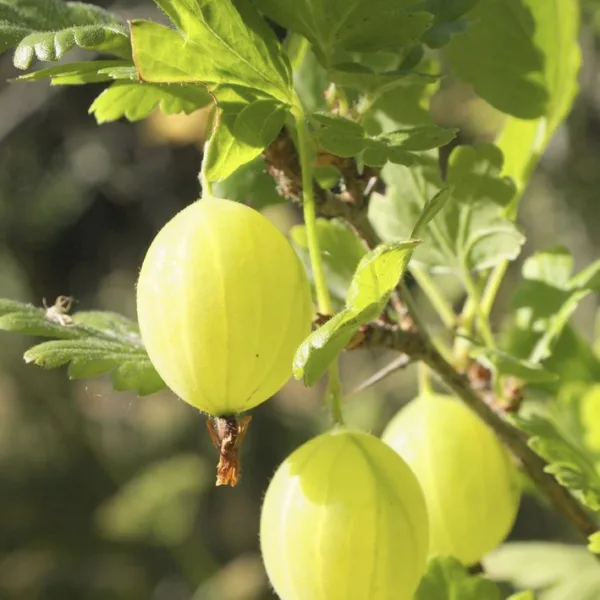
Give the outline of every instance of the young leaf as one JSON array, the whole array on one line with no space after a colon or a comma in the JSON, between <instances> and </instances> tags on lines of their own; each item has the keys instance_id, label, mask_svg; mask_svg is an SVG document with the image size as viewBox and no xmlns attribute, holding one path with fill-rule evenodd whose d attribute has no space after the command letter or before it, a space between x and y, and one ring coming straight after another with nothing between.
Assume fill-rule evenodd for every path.
<instances>
[{"instance_id":1,"label":"young leaf","mask_svg":"<svg viewBox=\"0 0 600 600\"><path fill-rule=\"evenodd\" d=\"M323 265L329 290L334 297L342 302L345 300L352 278L360 261L366 253L365 248L352 231L340 221L335 219L328 220L324 219L317 219L317 232ZM305 225L298 225L291 229L290 236L294 246L301 258L308 273L312 277Z\"/></svg>"},{"instance_id":2,"label":"young leaf","mask_svg":"<svg viewBox=\"0 0 600 600\"><path fill-rule=\"evenodd\" d=\"M427 571L421 581L413 600L451 600L455 599L466 600L501 600L500 592L495 583L480 575L470 575L464 566L457 560L449 556L438 556L430 559Z\"/></svg>"},{"instance_id":3,"label":"young leaf","mask_svg":"<svg viewBox=\"0 0 600 600\"><path fill-rule=\"evenodd\" d=\"M423 228L434 219L450 198L451 194L449 188L443 188L426 203L421 213L417 222L414 226L410 237L415 238L419 237Z\"/></svg>"},{"instance_id":4,"label":"young leaf","mask_svg":"<svg viewBox=\"0 0 600 600\"><path fill-rule=\"evenodd\" d=\"M420 158L412 153L433 149L445 145L455 137L456 129L442 129L435 126L421 126L412 128L403 129L381 134L366 139L367 145L362 155L363 162L370 166L382 167L386 162L408 166L414 165Z\"/></svg>"},{"instance_id":5,"label":"young leaf","mask_svg":"<svg viewBox=\"0 0 600 600\"><path fill-rule=\"evenodd\" d=\"M424 12L411 0L397 0L392 3L387 0L374 0L367 2L360 0L331 0L325 3L318 0L308 0L300 3L295 0L258 0L257 5L266 15L287 29L303 35L312 43L316 55L324 66L331 67L334 52L339 48L361 52L373 52L379 50L394 50L415 45L432 24L433 17L429 12Z\"/></svg>"},{"instance_id":6,"label":"young leaf","mask_svg":"<svg viewBox=\"0 0 600 600\"><path fill-rule=\"evenodd\" d=\"M365 164L372 166L382 166L388 161L399 164L411 165L418 159L411 153L432 149L444 145L456 136L456 129L444 129L433 126L424 126L402 129L369 137L360 123L336 115L324 113L316 113L311 116L321 126L316 133L317 138L324 150L337 156L348 157L356 156L364 149L362 159Z\"/></svg>"},{"instance_id":7,"label":"young leaf","mask_svg":"<svg viewBox=\"0 0 600 600\"><path fill-rule=\"evenodd\" d=\"M452 197L419 235L426 241L415 253L414 260L433 270L453 272L460 275L467 270L482 270L493 266L505 259L513 259L519 254L524 237L515 225L503 216L503 209L513 196L514 189L511 182L498 176L502 162L502 156L495 146L485 145L476 148L462 146L454 150L450 156L447 178ZM445 186L441 179L437 159L431 154L419 157L419 162L410 169L387 164L382 174L388 186L386 195L374 194L370 202L369 216L382 239L389 241L405 238L419 221L426 206Z\"/></svg>"},{"instance_id":8,"label":"young leaf","mask_svg":"<svg viewBox=\"0 0 600 600\"><path fill-rule=\"evenodd\" d=\"M2 299L0 303L0 329L17 333L59 339L35 345L25 353L25 360L46 368L54 368L70 363L69 374L71 378L93 377L106 373L111 373L114 387L118 390L133 390L143 397L166 387L153 367L145 350L136 324L118 314L94 311L76 313L71 317L53 307L44 310L30 305Z\"/></svg>"},{"instance_id":9,"label":"young leaf","mask_svg":"<svg viewBox=\"0 0 600 600\"><path fill-rule=\"evenodd\" d=\"M76 46L86 49L112 54L126 59L131 57L131 47L125 23L117 16L99 7L79 2L65 2L61 0L45 0L41 2L34 0L0 0L0 53L16 46L13 63L18 69L28 69L35 58L44 61L56 61Z\"/></svg>"},{"instance_id":10,"label":"young leaf","mask_svg":"<svg viewBox=\"0 0 600 600\"><path fill-rule=\"evenodd\" d=\"M490 348L472 346L469 351L470 356L480 362L484 366L501 376L511 376L520 380L525 383L536 383L554 381L558 379L557 375L547 370L539 364L517 358L504 352Z\"/></svg>"},{"instance_id":11,"label":"young leaf","mask_svg":"<svg viewBox=\"0 0 600 600\"><path fill-rule=\"evenodd\" d=\"M403 276L414 249L420 243L417 239L403 242L382 244L364 256L358 265L350 284L345 307L321 327L312 333L299 347L294 358L293 368L295 379L302 379L306 385L313 385L323 374L331 363L344 349L361 326L378 317L381 313L391 293Z\"/></svg>"},{"instance_id":12,"label":"young leaf","mask_svg":"<svg viewBox=\"0 0 600 600\"><path fill-rule=\"evenodd\" d=\"M284 198L278 194L274 180L267 172L267 165L261 157L257 157L236 170L232 175L220 181L216 181L213 186L213 192L216 197L225 198L246 204L258 210L268 206L285 202Z\"/></svg>"},{"instance_id":13,"label":"young leaf","mask_svg":"<svg viewBox=\"0 0 600 600\"><path fill-rule=\"evenodd\" d=\"M323 149L328 152L337 156L346 157L351 157L357 155L365 146L365 133L363 127L357 122L337 115L326 113L316 113L311 116L320 126L316 133L317 138Z\"/></svg>"},{"instance_id":14,"label":"young leaf","mask_svg":"<svg viewBox=\"0 0 600 600\"><path fill-rule=\"evenodd\" d=\"M600 477L588 453L573 440L569 439L565 433L549 418L541 415L534 414L527 416L517 416L513 417L517 425L529 435L528 445L549 463L545 470L556 478L559 483L569 489L581 502L594 511L600 511Z\"/></svg>"},{"instance_id":15,"label":"young leaf","mask_svg":"<svg viewBox=\"0 0 600 600\"><path fill-rule=\"evenodd\" d=\"M136 121L147 118L158 106L163 113L168 115L182 113L188 114L211 103L213 98L204 87L196 85L186 85L174 84L170 85L150 84L134 81L116 81L96 98L90 107L89 113L94 115L99 124L114 121L124 117L131 121Z\"/></svg>"},{"instance_id":16,"label":"young leaf","mask_svg":"<svg viewBox=\"0 0 600 600\"><path fill-rule=\"evenodd\" d=\"M197 0L193 2L182 0L156 0L161 7L173 21L178 31L147 21L132 21L131 27L134 61L141 80L151 83L203 83L212 91L219 85L232 85L250 89L256 94L270 96L287 105L293 102L291 70L287 58L270 29L247 0L239 0L234 8L231 0Z\"/></svg>"},{"instance_id":17,"label":"young leaf","mask_svg":"<svg viewBox=\"0 0 600 600\"><path fill-rule=\"evenodd\" d=\"M16 81L36 81L51 78L51 85L75 85L108 81L112 81L116 78L113 75L116 69L128 68L131 64L129 61L111 60L79 62L59 65L43 69L20 76Z\"/></svg>"},{"instance_id":18,"label":"young leaf","mask_svg":"<svg viewBox=\"0 0 600 600\"><path fill-rule=\"evenodd\" d=\"M460 78L472 84L479 95L498 109L521 119L533 119L555 111L556 85L573 79L579 65L579 50L577 46L577 31L579 19L578 6L570 0L558 0L551 2L540 2L536 0L508 0L501 2L490 0L480 0L466 16L471 22L465 33L454 36L444 51L454 73ZM558 92L565 99L572 95L574 85L570 82L566 89Z\"/></svg>"}]
</instances>

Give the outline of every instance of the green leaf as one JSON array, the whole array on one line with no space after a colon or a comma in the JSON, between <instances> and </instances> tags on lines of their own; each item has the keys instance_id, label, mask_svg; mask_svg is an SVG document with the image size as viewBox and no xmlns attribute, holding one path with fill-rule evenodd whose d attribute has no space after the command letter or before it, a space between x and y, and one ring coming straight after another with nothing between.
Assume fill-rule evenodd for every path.
<instances>
[{"instance_id":1,"label":"green leaf","mask_svg":"<svg viewBox=\"0 0 600 600\"><path fill-rule=\"evenodd\" d=\"M536 253L524 262L522 270L523 279L514 294L512 305L515 312L515 327L530 334L531 342L529 346L530 358L531 362L539 362L548 358L553 353L553 348L569 322L580 301L598 288L597 274L599 266L596 262L575 276L571 276L573 263L570 253L564 247L558 247Z\"/></svg>"},{"instance_id":2,"label":"green leaf","mask_svg":"<svg viewBox=\"0 0 600 600\"><path fill-rule=\"evenodd\" d=\"M414 249L420 243L417 239L403 242L382 244L364 256L358 265L351 282L348 292L345 307L324 325L312 333L299 347L294 358L293 368L295 379L302 379L306 385L312 385L321 377L333 360L339 355L362 326L380 315L391 293L403 276Z\"/></svg>"},{"instance_id":3,"label":"green leaf","mask_svg":"<svg viewBox=\"0 0 600 600\"><path fill-rule=\"evenodd\" d=\"M572 545L550 542L512 542L503 545L484 558L484 567L487 573L495 579L509 582L519 588L531 588L538 591L538 600L596 600L600 595L600 571L597 558L582 545Z\"/></svg>"},{"instance_id":4,"label":"green leaf","mask_svg":"<svg viewBox=\"0 0 600 600\"><path fill-rule=\"evenodd\" d=\"M480 575L470 575L463 565L453 557L447 556L438 556L430 559L427 571L421 581L413 600L501 600L500 592L495 583Z\"/></svg>"},{"instance_id":5,"label":"green leaf","mask_svg":"<svg viewBox=\"0 0 600 600\"><path fill-rule=\"evenodd\" d=\"M215 128L206 147L202 168L206 178L212 181L220 181L230 176L241 166L255 159L275 138L282 128L286 118L286 111L280 103L272 99L255 99L245 90L230 89L220 93L222 99L218 108L220 114Z\"/></svg>"},{"instance_id":6,"label":"green leaf","mask_svg":"<svg viewBox=\"0 0 600 600\"><path fill-rule=\"evenodd\" d=\"M294 86L299 96L307 114L315 112L327 110L327 103L325 97L325 93L330 83L327 72L318 61L310 46L306 51L302 62L299 68L295 69L293 74Z\"/></svg>"},{"instance_id":7,"label":"green leaf","mask_svg":"<svg viewBox=\"0 0 600 600\"><path fill-rule=\"evenodd\" d=\"M288 60L273 33L251 4L245 0L238 0L235 7L230 0L196 0L192 2L181 0L156 0L175 24L178 31L147 21L132 21L131 26L134 61L141 80L151 83L202 83L217 94L217 86L230 85L251 89L254 93L270 96L285 104L293 102L291 69Z\"/></svg>"},{"instance_id":8,"label":"green leaf","mask_svg":"<svg viewBox=\"0 0 600 600\"><path fill-rule=\"evenodd\" d=\"M365 146L365 133L363 127L357 122L334 114L326 113L313 113L312 118L320 127L316 132L317 138L324 150L337 156L350 157L357 155Z\"/></svg>"},{"instance_id":9,"label":"green leaf","mask_svg":"<svg viewBox=\"0 0 600 600\"><path fill-rule=\"evenodd\" d=\"M0 329L17 333L58 339L39 344L29 349L25 354L25 360L46 368L54 368L69 364L69 377L74 378L92 377L111 372L114 389L136 391L140 396L149 395L166 386L155 370L145 350L136 324L118 314L98 311L80 312L70 316L62 310L57 310L56 306L44 309L0 298Z\"/></svg>"},{"instance_id":10,"label":"green leaf","mask_svg":"<svg viewBox=\"0 0 600 600\"><path fill-rule=\"evenodd\" d=\"M416 83L432 83L438 80L438 76L427 73L422 73L407 69L403 70L399 69L380 73L358 64L348 64L346 65L337 65L328 71L329 79L338 86L356 89L367 92L382 94L400 87L405 88Z\"/></svg>"},{"instance_id":11,"label":"green leaf","mask_svg":"<svg viewBox=\"0 0 600 600\"><path fill-rule=\"evenodd\" d=\"M415 7L414 0L397 0L392 3L387 0L373 0L369 3L362 0L331 0L324 2L317 0L307 0L299 3L294 0L257 0L258 7L269 17L288 30L301 34L312 43L315 53L324 66L329 67L336 50L343 49L364 52L373 52L379 50L397 50L401 47L413 47L432 24L433 16Z\"/></svg>"},{"instance_id":12,"label":"green leaf","mask_svg":"<svg viewBox=\"0 0 600 600\"><path fill-rule=\"evenodd\" d=\"M353 232L339 220L317 219L317 234L322 261L328 287L332 295L341 302L345 300L354 274L360 261L366 253L365 248ZM309 276L312 280L312 272L305 225L298 225L291 229L290 236L296 250L300 256Z\"/></svg>"},{"instance_id":13,"label":"green leaf","mask_svg":"<svg viewBox=\"0 0 600 600\"><path fill-rule=\"evenodd\" d=\"M429 110L430 98L437 86L432 84L433 82L424 78L410 78L406 85L385 90L381 93L375 92L366 108L362 107L362 115L361 122L370 135L385 133L409 126L422 125L435 125ZM441 71L441 65L429 56L415 67L421 72L434 76Z\"/></svg>"},{"instance_id":14,"label":"green leaf","mask_svg":"<svg viewBox=\"0 0 600 600\"><path fill-rule=\"evenodd\" d=\"M569 0L558 0L554 2L540 2L536 0L482 0L466 15L472 22L465 33L453 37L445 51L453 71L458 77L472 84L479 95L501 111L522 119L535 119L551 112L550 105L557 77L562 79L573 75L568 71L576 71L579 63L579 53L575 35L578 19L577 5ZM567 67L567 71L555 72L558 65Z\"/></svg>"},{"instance_id":15,"label":"green leaf","mask_svg":"<svg viewBox=\"0 0 600 600\"><path fill-rule=\"evenodd\" d=\"M432 221L435 217L446 204L450 198L451 194L449 188L443 188L436 194L425 204L416 224L414 226L411 235L412 238L416 238L420 236L422 230L428 223Z\"/></svg>"},{"instance_id":16,"label":"green leaf","mask_svg":"<svg viewBox=\"0 0 600 600\"><path fill-rule=\"evenodd\" d=\"M558 379L557 375L547 370L539 364L524 360L518 358L506 353L492 348L472 346L469 352L470 356L478 361L487 368L490 369L500 376L513 376L526 383L535 383L553 381Z\"/></svg>"},{"instance_id":17,"label":"green leaf","mask_svg":"<svg viewBox=\"0 0 600 600\"><path fill-rule=\"evenodd\" d=\"M530 591L524 591L513 594L506 599L508 600L536 600L536 598L534 592Z\"/></svg>"},{"instance_id":18,"label":"green leaf","mask_svg":"<svg viewBox=\"0 0 600 600\"><path fill-rule=\"evenodd\" d=\"M423 3L427 11L433 13L435 17L433 25L423 38L429 46L433 48L438 48L448 43L451 35L465 30L467 24L461 18L481 0L427 0Z\"/></svg>"},{"instance_id":19,"label":"green leaf","mask_svg":"<svg viewBox=\"0 0 600 600\"><path fill-rule=\"evenodd\" d=\"M200 494L208 487L210 479L205 461L195 454L181 454L149 465L119 489L117 493L102 504L96 514L95 519L100 532L109 539L120 541L147 541L164 546L180 546L192 533Z\"/></svg>"},{"instance_id":20,"label":"green leaf","mask_svg":"<svg viewBox=\"0 0 600 600\"><path fill-rule=\"evenodd\" d=\"M590 455L574 440L570 439L567 435L551 418L536 414L525 416L513 417L517 425L529 435L528 445L549 463L544 471L553 475L559 483L570 490L581 502L594 511L600 511L600 476L597 471Z\"/></svg>"},{"instance_id":21,"label":"green leaf","mask_svg":"<svg viewBox=\"0 0 600 600\"><path fill-rule=\"evenodd\" d=\"M360 123L337 115L326 113L316 113L311 115L320 127L316 132L316 136L324 150L337 156L346 157L356 156L364 149L362 159L365 164L372 166L383 166L387 161L405 165L411 165L418 159L410 153L432 149L444 145L456 136L456 129L444 129L434 126L422 126L402 129L369 137Z\"/></svg>"},{"instance_id":22,"label":"green leaf","mask_svg":"<svg viewBox=\"0 0 600 600\"><path fill-rule=\"evenodd\" d=\"M286 200L278 194L274 180L267 172L267 165L260 156L239 168L230 176L220 181L215 182L213 186L213 192L216 197L225 198L246 204L258 210L271 205L282 203Z\"/></svg>"},{"instance_id":23,"label":"green leaf","mask_svg":"<svg viewBox=\"0 0 600 600\"><path fill-rule=\"evenodd\" d=\"M126 59L131 57L131 47L125 23L117 16L99 7L79 2L65 2L61 0L0 0L0 53L16 46L13 63L18 69L28 69L35 58L44 61L56 61L77 46L87 50L93 50L112 54Z\"/></svg>"},{"instance_id":24,"label":"green leaf","mask_svg":"<svg viewBox=\"0 0 600 600\"><path fill-rule=\"evenodd\" d=\"M392 132L381 134L374 139L385 140L390 147L397 148L412 152L420 152L440 147L445 145L455 138L458 130L453 128L442 128L435 126L420 126L416 127L399 129Z\"/></svg>"},{"instance_id":25,"label":"green leaf","mask_svg":"<svg viewBox=\"0 0 600 600\"><path fill-rule=\"evenodd\" d=\"M467 270L482 270L493 266L505 259L513 260L519 253L525 238L515 225L503 216L503 209L512 197L514 189L511 182L498 176L502 163L502 157L498 149L490 145L483 145L476 148L462 146L455 149L450 156L447 178L452 197L420 233L425 242L415 253L414 260L433 270L453 272L460 275ZM420 218L425 208L446 185L441 180L438 163L433 153L419 157L419 163L410 169L387 164L382 173L388 187L385 195L373 194L369 210L369 216L382 239L390 241L406 238Z\"/></svg>"},{"instance_id":26,"label":"green leaf","mask_svg":"<svg viewBox=\"0 0 600 600\"><path fill-rule=\"evenodd\" d=\"M530 178L532 172L558 126L570 110L578 89L578 74L581 61L580 50L578 45L580 13L577 3L570 0L559 0L549 3L528 1L527 6L536 24L535 35L535 42L544 57L543 66L543 78L548 97L543 114L536 120L525 120L514 117L508 117L497 143L505 157L503 174L514 180L519 194L515 197L513 214L516 214L516 206Z\"/></svg>"},{"instance_id":27,"label":"green leaf","mask_svg":"<svg viewBox=\"0 0 600 600\"><path fill-rule=\"evenodd\" d=\"M124 117L131 121L136 121L146 118L158 107L163 113L168 115L182 113L188 114L211 103L213 99L204 87L197 85L186 85L174 84L170 85L150 84L134 81L116 81L96 98L90 107L89 113L94 115L99 124L114 121Z\"/></svg>"},{"instance_id":28,"label":"green leaf","mask_svg":"<svg viewBox=\"0 0 600 600\"><path fill-rule=\"evenodd\" d=\"M71 63L50 67L20 76L16 81L23 81L28 82L41 80L51 78L51 85L74 85L110 81L114 81L113 73L114 69L127 68L132 64L128 61L110 60L103 61L95 61Z\"/></svg>"}]
</instances>

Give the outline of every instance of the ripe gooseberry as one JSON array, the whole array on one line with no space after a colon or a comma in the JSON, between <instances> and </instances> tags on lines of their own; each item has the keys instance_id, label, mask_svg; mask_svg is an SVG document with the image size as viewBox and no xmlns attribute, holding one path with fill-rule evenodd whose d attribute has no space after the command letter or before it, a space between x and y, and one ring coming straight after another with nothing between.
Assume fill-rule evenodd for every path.
<instances>
[{"instance_id":1,"label":"ripe gooseberry","mask_svg":"<svg viewBox=\"0 0 600 600\"><path fill-rule=\"evenodd\" d=\"M302 265L285 236L259 212L245 205L224 199L203 198L186 207L168 222L156 236L146 254L137 283L137 309L141 334L151 361L167 385L186 402L213 416L234 415L260 404L280 389L290 376L294 352L311 330L312 306L310 287Z\"/></svg>"},{"instance_id":2,"label":"ripe gooseberry","mask_svg":"<svg viewBox=\"0 0 600 600\"><path fill-rule=\"evenodd\" d=\"M262 508L260 534L262 555L269 578L276 592L282 600L411 600L426 566L428 547L428 522L424 497L416 478L403 460L379 439L369 434L340 428L316 437L293 452L278 468L268 488Z\"/></svg>"},{"instance_id":3,"label":"ripe gooseberry","mask_svg":"<svg viewBox=\"0 0 600 600\"><path fill-rule=\"evenodd\" d=\"M402 456L418 478L427 500L430 525L430 555L451 555L467 566L475 564L504 540L512 527L519 507L520 493L517 471L504 448L490 429L463 403L452 397L440 395L429 395L415 399L395 416L384 431L382 439Z\"/></svg>"}]
</instances>

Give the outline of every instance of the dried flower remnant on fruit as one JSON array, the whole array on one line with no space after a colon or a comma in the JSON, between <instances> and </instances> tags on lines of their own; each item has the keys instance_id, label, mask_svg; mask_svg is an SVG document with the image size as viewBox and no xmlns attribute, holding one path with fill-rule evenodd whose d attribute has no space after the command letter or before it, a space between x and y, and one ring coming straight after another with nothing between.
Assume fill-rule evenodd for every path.
<instances>
[{"instance_id":1,"label":"dried flower remnant on fruit","mask_svg":"<svg viewBox=\"0 0 600 600\"><path fill-rule=\"evenodd\" d=\"M58 296L53 306L48 306L44 297L43 301L43 305L46 310L46 318L59 323L62 327L68 327L73 325L73 320L68 314L71 309L73 301L73 297L65 296Z\"/></svg>"},{"instance_id":2,"label":"dried flower remnant on fruit","mask_svg":"<svg viewBox=\"0 0 600 600\"><path fill-rule=\"evenodd\" d=\"M210 417L206 422L208 431L212 442L219 451L220 455L217 467L217 475L216 486L227 485L233 487L238 483L240 472L239 448L243 441L247 432L252 416L245 416L238 419L234 416L226 416L224 417Z\"/></svg>"}]
</instances>

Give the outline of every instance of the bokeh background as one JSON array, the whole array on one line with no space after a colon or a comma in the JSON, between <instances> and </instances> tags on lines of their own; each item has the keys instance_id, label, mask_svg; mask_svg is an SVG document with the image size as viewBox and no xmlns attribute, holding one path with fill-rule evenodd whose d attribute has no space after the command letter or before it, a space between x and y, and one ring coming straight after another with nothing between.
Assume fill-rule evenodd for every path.
<instances>
[{"instance_id":1,"label":"bokeh background","mask_svg":"<svg viewBox=\"0 0 600 600\"><path fill-rule=\"evenodd\" d=\"M261 498L275 468L293 449L325 427L328 417L320 402L321 388L309 390L292 381L273 399L254 411L254 418L243 451L243 478L235 489L213 487L216 451L211 447L202 415L166 391L141 399L132 394L113 392L107 379L69 381L64 370L48 371L25 365L21 356L33 340L0 332L0 598L27 600L259 600L272 598L258 552L258 527ZM196 198L207 113L167 118L158 113L142 123L117 122L99 127L87 109L103 86L51 87L46 83L10 84L5 81L16 74L9 55L0 57L0 296L35 303L64 294L76 297L76 309L113 310L135 319L134 283L146 248L157 231L171 216ZM527 192L520 218L529 238L524 254L561 243L573 250L577 270L599 256L600 188L600 71L595 3L588 3L581 36L584 57L580 93L568 122L558 131ZM378 434L398 408L416 394L416 374L411 367L348 399L347 416L349 423ZM448 80L433 103L439 122L460 127L466 139L491 139L498 117L465 86ZM527 497L512 535L513 539L571 539L569 529L536 499ZM362 350L344 356L342 371L346 390L351 390L393 357ZM576 325L591 345L595 343L597 297L589 297L575 316ZM98 2L128 17L160 18L149 1L120 1L118 5ZM266 208L266 214L283 230L300 221L296 209L284 204ZM496 320L501 321L519 271L515 264L502 291Z\"/></svg>"}]
</instances>

